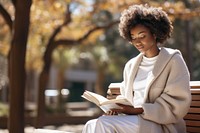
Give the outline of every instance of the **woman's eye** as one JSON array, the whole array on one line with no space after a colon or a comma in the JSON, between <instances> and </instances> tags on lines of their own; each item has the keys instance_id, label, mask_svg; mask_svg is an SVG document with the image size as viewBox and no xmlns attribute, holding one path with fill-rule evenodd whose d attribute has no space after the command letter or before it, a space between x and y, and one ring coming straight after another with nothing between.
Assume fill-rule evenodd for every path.
<instances>
[{"instance_id":1,"label":"woman's eye","mask_svg":"<svg viewBox=\"0 0 200 133\"><path fill-rule=\"evenodd\" d=\"M143 34L140 35L136 37L132 36L131 37L132 41L135 41L139 39L143 39L147 36Z\"/></svg>"},{"instance_id":2,"label":"woman's eye","mask_svg":"<svg viewBox=\"0 0 200 133\"><path fill-rule=\"evenodd\" d=\"M145 35L142 35L138 38L142 39L146 37Z\"/></svg>"},{"instance_id":3,"label":"woman's eye","mask_svg":"<svg viewBox=\"0 0 200 133\"><path fill-rule=\"evenodd\" d=\"M135 37L131 37L132 40L136 40L136 38Z\"/></svg>"}]
</instances>

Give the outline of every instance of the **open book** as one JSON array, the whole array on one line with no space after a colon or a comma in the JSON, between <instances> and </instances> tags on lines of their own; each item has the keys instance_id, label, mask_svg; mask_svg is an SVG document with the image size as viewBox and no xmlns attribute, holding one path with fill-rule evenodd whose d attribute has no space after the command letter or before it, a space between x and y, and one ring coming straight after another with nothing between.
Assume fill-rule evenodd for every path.
<instances>
[{"instance_id":1,"label":"open book","mask_svg":"<svg viewBox=\"0 0 200 133\"><path fill-rule=\"evenodd\" d=\"M82 96L82 97L91 102L95 104L101 108L104 112L106 112L113 108L120 108L120 106L115 103L118 103L127 105L131 105L132 107L132 104L125 98L119 97L121 98L113 99L110 100L106 98L105 97L95 93L89 91L85 91Z\"/></svg>"}]
</instances>

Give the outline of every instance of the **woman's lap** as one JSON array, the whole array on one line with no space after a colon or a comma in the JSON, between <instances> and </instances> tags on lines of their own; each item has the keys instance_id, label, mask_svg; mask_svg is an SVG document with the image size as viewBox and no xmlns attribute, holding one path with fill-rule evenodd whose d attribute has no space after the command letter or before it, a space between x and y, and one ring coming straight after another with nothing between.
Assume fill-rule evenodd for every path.
<instances>
[{"instance_id":1,"label":"woman's lap","mask_svg":"<svg viewBox=\"0 0 200 133\"><path fill-rule=\"evenodd\" d=\"M138 116L134 115L125 115L121 116L102 116L97 119L91 120L87 122L83 130L83 133L125 133L129 132L133 133L137 133L138 131L139 126L138 125Z\"/></svg>"}]
</instances>

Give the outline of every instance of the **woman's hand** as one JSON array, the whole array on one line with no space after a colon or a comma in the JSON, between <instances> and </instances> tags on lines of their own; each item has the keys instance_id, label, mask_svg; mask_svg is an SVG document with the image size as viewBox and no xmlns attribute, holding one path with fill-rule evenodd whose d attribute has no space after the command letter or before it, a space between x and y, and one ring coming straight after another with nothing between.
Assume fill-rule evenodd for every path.
<instances>
[{"instance_id":1,"label":"woman's hand","mask_svg":"<svg viewBox=\"0 0 200 133\"><path fill-rule=\"evenodd\" d=\"M121 104L116 104L118 105L122 108L119 109L115 108L110 110L112 111L110 112L114 112L116 114L120 114L121 113L129 115L133 115L142 114L144 112L143 108L134 108L133 106Z\"/></svg>"},{"instance_id":2,"label":"woman's hand","mask_svg":"<svg viewBox=\"0 0 200 133\"><path fill-rule=\"evenodd\" d=\"M109 111L104 114L105 115L118 115L118 113L114 111Z\"/></svg>"}]
</instances>

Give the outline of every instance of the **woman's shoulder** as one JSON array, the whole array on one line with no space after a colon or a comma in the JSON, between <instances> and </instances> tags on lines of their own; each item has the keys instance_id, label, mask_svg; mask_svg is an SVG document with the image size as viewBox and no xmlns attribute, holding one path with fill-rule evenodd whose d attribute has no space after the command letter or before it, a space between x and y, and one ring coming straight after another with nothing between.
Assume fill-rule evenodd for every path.
<instances>
[{"instance_id":1,"label":"woman's shoulder","mask_svg":"<svg viewBox=\"0 0 200 133\"><path fill-rule=\"evenodd\" d=\"M165 47L162 47L160 48L161 52L162 52L169 55L181 54L180 50L176 49L169 48Z\"/></svg>"},{"instance_id":2,"label":"woman's shoulder","mask_svg":"<svg viewBox=\"0 0 200 133\"><path fill-rule=\"evenodd\" d=\"M162 58L166 60L167 60L167 58L171 60L171 61L174 60L180 60L181 59L182 60L183 59L181 51L177 49L168 48L164 47L161 48L160 57Z\"/></svg>"},{"instance_id":3,"label":"woman's shoulder","mask_svg":"<svg viewBox=\"0 0 200 133\"><path fill-rule=\"evenodd\" d=\"M140 53L140 54L132 58L127 61L126 66L129 66L133 64L140 59L143 55Z\"/></svg>"},{"instance_id":4,"label":"woman's shoulder","mask_svg":"<svg viewBox=\"0 0 200 133\"><path fill-rule=\"evenodd\" d=\"M167 48L163 48L167 51L168 56L170 56L169 63L167 64L171 64L174 68L179 68L177 69L185 68L183 69L187 68L186 62L185 61L183 57L181 52L179 51L181 50L175 49Z\"/></svg>"}]
</instances>

